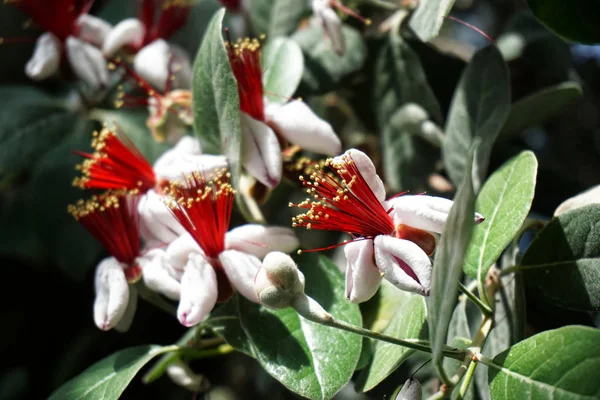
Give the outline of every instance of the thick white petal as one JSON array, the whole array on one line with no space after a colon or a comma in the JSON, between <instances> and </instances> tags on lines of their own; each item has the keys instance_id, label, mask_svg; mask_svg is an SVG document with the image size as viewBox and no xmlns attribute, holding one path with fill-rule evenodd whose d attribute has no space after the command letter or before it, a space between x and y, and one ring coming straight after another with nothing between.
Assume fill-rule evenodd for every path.
<instances>
[{"instance_id":1,"label":"thick white petal","mask_svg":"<svg viewBox=\"0 0 600 400\"><path fill-rule=\"evenodd\" d=\"M349 157L355 164L359 172L371 189L379 201L385 201L385 188L381 179L377 174L375 166L369 157L362 151L355 149L349 149L341 156L335 157L333 160L334 163L340 163Z\"/></svg>"},{"instance_id":2,"label":"thick white petal","mask_svg":"<svg viewBox=\"0 0 600 400\"><path fill-rule=\"evenodd\" d=\"M89 14L82 14L76 19L76 24L79 30L78 37L83 40L91 43L97 46L102 47L106 38L112 29L112 25L104 20Z\"/></svg>"},{"instance_id":3,"label":"thick white petal","mask_svg":"<svg viewBox=\"0 0 600 400\"><path fill-rule=\"evenodd\" d=\"M319 15L323 28L325 34L330 41L333 48L336 52L340 56L344 54L345 50L345 42L342 29L342 23L337 13L331 8L327 8Z\"/></svg>"},{"instance_id":4,"label":"thick white petal","mask_svg":"<svg viewBox=\"0 0 600 400\"><path fill-rule=\"evenodd\" d=\"M216 171L227 167L228 165L226 157L221 155L195 154L191 153L189 149L185 149L179 146L176 146L166 152L158 159L154 165L154 170L158 179L184 182L184 175L194 172L199 172L207 176ZM192 140L197 140L190 137L184 136L178 144L184 139L188 138ZM188 140L185 141L191 144Z\"/></svg>"},{"instance_id":5,"label":"thick white petal","mask_svg":"<svg viewBox=\"0 0 600 400\"><path fill-rule=\"evenodd\" d=\"M37 81L45 79L56 73L59 68L61 56L61 45L59 40L52 34L47 32L38 37L32 56L25 66L25 72L28 77Z\"/></svg>"},{"instance_id":6,"label":"thick white petal","mask_svg":"<svg viewBox=\"0 0 600 400\"><path fill-rule=\"evenodd\" d=\"M108 330L112 328L123 318L129 302L129 286L126 279L123 265L112 256L101 261L97 267L95 275L95 285L94 320L99 329Z\"/></svg>"},{"instance_id":7,"label":"thick white petal","mask_svg":"<svg viewBox=\"0 0 600 400\"><path fill-rule=\"evenodd\" d=\"M183 271L188 262L191 255L193 254L204 255L203 251L190 234L186 232L171 243L166 250L169 264L177 271Z\"/></svg>"},{"instance_id":8,"label":"thick white petal","mask_svg":"<svg viewBox=\"0 0 600 400\"><path fill-rule=\"evenodd\" d=\"M397 287L402 290L417 293L425 296L429 295L432 267L430 259L420 247L411 241L400 239L385 235L379 235L374 239L375 247L375 258L377 267L384 273L384 278ZM414 275L419 280L415 280Z\"/></svg>"},{"instance_id":9,"label":"thick white petal","mask_svg":"<svg viewBox=\"0 0 600 400\"><path fill-rule=\"evenodd\" d=\"M142 196L138 205L138 211L140 219L140 234L148 246L165 245L170 243L187 232L175 218L169 209L163 202L160 195L153 190L149 190L145 196Z\"/></svg>"},{"instance_id":10,"label":"thick white petal","mask_svg":"<svg viewBox=\"0 0 600 400\"><path fill-rule=\"evenodd\" d=\"M254 302L259 303L257 296L254 289L254 279L261 265L260 259L250 254L235 250L226 250L219 255L219 259L230 282L244 297Z\"/></svg>"},{"instance_id":11,"label":"thick white petal","mask_svg":"<svg viewBox=\"0 0 600 400\"><path fill-rule=\"evenodd\" d=\"M179 305L177 313L179 321L185 326L189 327L197 324L204 319L216 304L218 292L216 275L212 266L201 256L196 254L191 256L183 274L181 282L181 293Z\"/></svg>"},{"instance_id":12,"label":"thick white petal","mask_svg":"<svg viewBox=\"0 0 600 400\"><path fill-rule=\"evenodd\" d=\"M137 260L142 268L142 276L145 285L152 290L160 293L173 300L179 300L180 296L180 282L181 276L174 273L174 269L169 263L166 251L159 249L152 249Z\"/></svg>"},{"instance_id":13,"label":"thick white petal","mask_svg":"<svg viewBox=\"0 0 600 400\"><path fill-rule=\"evenodd\" d=\"M229 231L226 235L226 248L229 249L237 250L251 254L261 259L268 253L272 251L278 251L288 253L298 248L300 242L291 228L281 227L271 227L258 224L246 224Z\"/></svg>"},{"instance_id":14,"label":"thick white petal","mask_svg":"<svg viewBox=\"0 0 600 400\"><path fill-rule=\"evenodd\" d=\"M277 186L281 178L282 168L281 148L275 133L264 123L256 120L242 112L240 116L241 118L242 136L242 162L247 171L258 180L267 186L272 188Z\"/></svg>"},{"instance_id":15,"label":"thick white petal","mask_svg":"<svg viewBox=\"0 0 600 400\"><path fill-rule=\"evenodd\" d=\"M164 91L169 74L169 67L168 69L170 51L169 46L165 40L158 39L143 47L137 54L134 59L134 69L140 76L160 91Z\"/></svg>"},{"instance_id":16,"label":"thick white petal","mask_svg":"<svg viewBox=\"0 0 600 400\"><path fill-rule=\"evenodd\" d=\"M340 153L342 149L340 140L329 123L320 118L302 101L292 101L275 109L274 113L272 107L266 107L266 118L270 125L275 128L278 133L290 142L299 146L306 150L328 155L332 156Z\"/></svg>"},{"instance_id":17,"label":"thick white petal","mask_svg":"<svg viewBox=\"0 0 600 400\"><path fill-rule=\"evenodd\" d=\"M135 48L141 46L145 32L145 29L141 21L135 18L130 18L121 21L108 33L103 44L103 53L108 57L112 57L121 49L126 46L132 46Z\"/></svg>"},{"instance_id":18,"label":"thick white petal","mask_svg":"<svg viewBox=\"0 0 600 400\"><path fill-rule=\"evenodd\" d=\"M374 262L374 255L373 240L361 240L349 243L344 246L344 252L347 260L346 277L346 296L352 303L361 303L366 301L375 295L380 285L382 278L381 274Z\"/></svg>"},{"instance_id":19,"label":"thick white petal","mask_svg":"<svg viewBox=\"0 0 600 400\"><path fill-rule=\"evenodd\" d=\"M66 40L66 44L67 56L74 73L78 78L86 83L91 89L96 90L104 88L108 86L109 76L106 60L100 50L92 45L81 40L70 36Z\"/></svg>"},{"instance_id":20,"label":"thick white petal","mask_svg":"<svg viewBox=\"0 0 600 400\"><path fill-rule=\"evenodd\" d=\"M129 301L127 307L123 316L119 322L114 327L116 331L121 332L127 332L131 326L134 318L137 307L138 300L138 296L137 291L134 286L129 286Z\"/></svg>"}]
</instances>

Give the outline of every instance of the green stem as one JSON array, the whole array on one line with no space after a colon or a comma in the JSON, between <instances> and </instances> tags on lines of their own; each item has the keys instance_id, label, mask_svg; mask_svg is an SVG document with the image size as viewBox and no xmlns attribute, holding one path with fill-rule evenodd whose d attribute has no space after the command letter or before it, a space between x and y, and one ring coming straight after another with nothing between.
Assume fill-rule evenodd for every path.
<instances>
[{"instance_id":1,"label":"green stem","mask_svg":"<svg viewBox=\"0 0 600 400\"><path fill-rule=\"evenodd\" d=\"M521 266L519 265L513 265L513 266L501 269L500 272L500 276L504 276L508 275L512 273L517 273L522 271Z\"/></svg>"},{"instance_id":2,"label":"green stem","mask_svg":"<svg viewBox=\"0 0 600 400\"><path fill-rule=\"evenodd\" d=\"M466 394L466 392L474 375L474 371L475 371L477 365L475 361L471 361L469 365L456 397L454 398L457 400L462 400Z\"/></svg>"},{"instance_id":3,"label":"green stem","mask_svg":"<svg viewBox=\"0 0 600 400\"><path fill-rule=\"evenodd\" d=\"M470 300L478 307L485 316L490 316L493 314L493 310L466 287L461 283L459 281L459 290Z\"/></svg>"}]
</instances>

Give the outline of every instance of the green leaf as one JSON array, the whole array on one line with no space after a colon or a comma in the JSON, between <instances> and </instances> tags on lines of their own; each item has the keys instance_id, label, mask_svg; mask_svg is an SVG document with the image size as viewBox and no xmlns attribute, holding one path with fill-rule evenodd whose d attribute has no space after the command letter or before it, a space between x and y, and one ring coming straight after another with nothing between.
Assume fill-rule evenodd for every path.
<instances>
[{"instance_id":1,"label":"green leaf","mask_svg":"<svg viewBox=\"0 0 600 400\"><path fill-rule=\"evenodd\" d=\"M505 140L513 137L529 127L541 123L556 116L567 107L582 97L583 93L582 87L578 83L572 82L565 82L560 84L543 89L528 96L514 103L511 108L510 113L500 133L499 138Z\"/></svg>"},{"instance_id":2,"label":"green leaf","mask_svg":"<svg viewBox=\"0 0 600 400\"><path fill-rule=\"evenodd\" d=\"M492 399L497 400L522 398L526 393L528 398L537 399L591 400L600 397L600 380L598 380L598 371L600 367L600 358L597 351L600 347L600 330L581 326L569 326L544 332L518 343L494 358L488 365L488 375L490 384Z\"/></svg>"},{"instance_id":3,"label":"green leaf","mask_svg":"<svg viewBox=\"0 0 600 400\"><path fill-rule=\"evenodd\" d=\"M262 63L264 71L262 76L264 90L267 94L266 97L269 101L279 103L285 103L295 92L302 78L304 65L304 61L301 49L296 42L290 39L280 37L269 41L264 48L262 55Z\"/></svg>"},{"instance_id":4,"label":"green leaf","mask_svg":"<svg viewBox=\"0 0 600 400\"><path fill-rule=\"evenodd\" d=\"M67 109L61 99L53 98L42 91L31 87L23 86L12 86L0 88L0 95L2 107L0 109L0 174L13 173L29 168L47 152L63 139L83 120L81 116Z\"/></svg>"},{"instance_id":5,"label":"green leaf","mask_svg":"<svg viewBox=\"0 0 600 400\"><path fill-rule=\"evenodd\" d=\"M401 365L415 350L380 341L376 341L374 347L374 351L372 360L369 366L362 371L359 377L356 385L356 389L364 392L372 389L387 377ZM407 302L404 303L396 312L390 323L382 333L386 335L397 338L408 339L427 339L426 308L424 298L419 295L411 295Z\"/></svg>"},{"instance_id":6,"label":"green leaf","mask_svg":"<svg viewBox=\"0 0 600 400\"><path fill-rule=\"evenodd\" d=\"M565 2L560 0L527 0L528 5L538 20L554 32L559 35L568 40L590 44L595 44L600 43L600 30L597 23L600 18L600 4L594 1L584 0L574 0L569 2Z\"/></svg>"},{"instance_id":7,"label":"green leaf","mask_svg":"<svg viewBox=\"0 0 600 400\"><path fill-rule=\"evenodd\" d=\"M474 185L477 193L485 177L493 144L500 130L504 125L510 109L510 90L508 69L499 52L495 46L488 46L475 54L462 76L453 98L446 127L446 136L443 147L443 157L445 166L452 180L456 184L462 183L467 167L466 163L471 144L474 138L481 138L481 143L476 155L474 175Z\"/></svg>"},{"instance_id":8,"label":"green leaf","mask_svg":"<svg viewBox=\"0 0 600 400\"><path fill-rule=\"evenodd\" d=\"M50 396L49 400L117 400L140 369L153 358L158 355L172 350L172 347L162 347L155 345L146 345L125 349L111 355L99 361L62 386Z\"/></svg>"},{"instance_id":9,"label":"green leaf","mask_svg":"<svg viewBox=\"0 0 600 400\"><path fill-rule=\"evenodd\" d=\"M251 343L256 358L264 369L289 389L302 396L312 399L329 399L349 381L360 357L362 338L357 335L321 325L303 319L291 308L274 311L261 307L240 297L239 302L239 315L242 327ZM312 297L335 317L356 325L363 325L358 306L347 301L345 297L343 276L334 264L325 257L314 254L305 254L297 258L301 269L305 275L307 294Z\"/></svg>"},{"instance_id":10,"label":"green leaf","mask_svg":"<svg viewBox=\"0 0 600 400\"><path fill-rule=\"evenodd\" d=\"M465 257L464 270L470 277L483 281L490 267L498 258L520 229L530 210L535 190L537 167L537 161L535 155L529 151L524 151L507 162L490 176L476 199L475 210L483 215L487 219L474 228L470 245Z\"/></svg>"},{"instance_id":11,"label":"green leaf","mask_svg":"<svg viewBox=\"0 0 600 400\"><path fill-rule=\"evenodd\" d=\"M294 32L302 19L310 12L307 1L289 0L253 0L250 4L250 18L256 33L262 34L266 34L270 37L274 38L278 36L287 36Z\"/></svg>"},{"instance_id":12,"label":"green leaf","mask_svg":"<svg viewBox=\"0 0 600 400\"><path fill-rule=\"evenodd\" d=\"M454 204L450 212L442 235L436 251L433 268L430 296L427 303L429 334L432 343L433 363L440 375L445 375L442 363L443 356L442 351L448 335L449 326L455 305L464 258L470 241L474 225L474 210L475 196L473 188L472 174L466 173L454 199ZM470 152L467 164L470 171L474 161L474 155L478 150L478 144L479 140L475 140Z\"/></svg>"},{"instance_id":13,"label":"green leaf","mask_svg":"<svg viewBox=\"0 0 600 400\"><path fill-rule=\"evenodd\" d=\"M468 347L471 343L471 337L466 308L466 299L458 302L452 314L450 322L446 341L450 346L463 349ZM453 372L457 370L461 362L457 360L449 358L445 358L443 361L444 370Z\"/></svg>"},{"instance_id":14,"label":"green leaf","mask_svg":"<svg viewBox=\"0 0 600 400\"><path fill-rule=\"evenodd\" d=\"M444 17L448 14L453 5L455 0L422 0L411 18L409 25L417 35L421 41L425 42L429 41L437 36L441 28L444 21Z\"/></svg>"},{"instance_id":15,"label":"green leaf","mask_svg":"<svg viewBox=\"0 0 600 400\"><path fill-rule=\"evenodd\" d=\"M236 293L228 302L217 309L205 323L215 333L225 339L227 343L237 350L253 358L256 358L252 342L249 339L242 326L239 313L239 297Z\"/></svg>"},{"instance_id":16,"label":"green leaf","mask_svg":"<svg viewBox=\"0 0 600 400\"><path fill-rule=\"evenodd\" d=\"M305 66L302 81L303 86L311 92L324 93L339 86L341 80L350 74L359 70L364 64L367 54L367 47L360 33L355 29L346 25L342 25L342 32L346 45L346 50L342 56L338 55L332 47L329 41L325 39L322 26L318 24L312 24L307 27L296 32L292 37L300 46L304 54Z\"/></svg>"},{"instance_id":17,"label":"green leaf","mask_svg":"<svg viewBox=\"0 0 600 400\"><path fill-rule=\"evenodd\" d=\"M413 295L408 292L400 290L386 280L382 280L377 294L367 302L361 304L361 309L365 326L366 328L379 333L386 329L396 314L397 310L401 308Z\"/></svg>"},{"instance_id":18,"label":"green leaf","mask_svg":"<svg viewBox=\"0 0 600 400\"><path fill-rule=\"evenodd\" d=\"M537 294L546 300L564 308L587 311L600 311L600 224L600 205L594 204L564 213L553 219L534 239L522 258L519 270L523 271L526 285L532 287Z\"/></svg>"}]
</instances>

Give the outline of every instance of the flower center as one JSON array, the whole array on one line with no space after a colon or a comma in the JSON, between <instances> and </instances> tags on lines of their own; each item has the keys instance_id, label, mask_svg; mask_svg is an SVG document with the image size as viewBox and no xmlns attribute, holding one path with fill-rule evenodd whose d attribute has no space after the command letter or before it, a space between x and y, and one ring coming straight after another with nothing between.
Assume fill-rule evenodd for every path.
<instances>
[{"instance_id":1,"label":"flower center","mask_svg":"<svg viewBox=\"0 0 600 400\"><path fill-rule=\"evenodd\" d=\"M74 153L86 158L84 162L75 167L82 172L83 176L75 179L72 185L85 189L118 189L137 190L144 193L156 186L156 178L152 167L131 141L123 134L119 134L105 127L101 132L94 132L94 137L92 141L92 146L95 150L94 154L76 151Z\"/></svg>"},{"instance_id":2,"label":"flower center","mask_svg":"<svg viewBox=\"0 0 600 400\"><path fill-rule=\"evenodd\" d=\"M185 185L173 183L164 191L171 199L167 201L167 205L175 217L200 246L209 260L214 259L225 249L225 235L228 229L231 215L235 192L229 182L230 174L224 170L217 170L214 176L210 176L208 181L202 174L196 172L187 176Z\"/></svg>"},{"instance_id":3,"label":"flower center","mask_svg":"<svg viewBox=\"0 0 600 400\"><path fill-rule=\"evenodd\" d=\"M360 172L350 155L343 155L340 161L327 160L324 166L331 171L327 173L317 165L309 180L300 177L303 185L307 187L306 192L313 197L299 204L290 203L290 206L302 208L309 211L292 218L293 227L305 227L309 229L329 230L346 232L356 237L372 237L382 234L392 234L395 228L393 220L378 199Z\"/></svg>"}]
</instances>

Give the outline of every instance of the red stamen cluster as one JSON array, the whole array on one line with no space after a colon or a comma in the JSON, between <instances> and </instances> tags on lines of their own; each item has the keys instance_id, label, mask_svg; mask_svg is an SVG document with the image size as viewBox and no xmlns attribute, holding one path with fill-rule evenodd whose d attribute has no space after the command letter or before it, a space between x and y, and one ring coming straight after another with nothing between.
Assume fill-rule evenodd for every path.
<instances>
[{"instance_id":1,"label":"red stamen cluster","mask_svg":"<svg viewBox=\"0 0 600 400\"><path fill-rule=\"evenodd\" d=\"M252 39L246 38L234 44L228 39L227 47L230 63L238 85L238 90L241 110L255 119L261 121L265 121L262 78L262 71L260 61L260 50L261 44L258 39Z\"/></svg>"},{"instance_id":2,"label":"red stamen cluster","mask_svg":"<svg viewBox=\"0 0 600 400\"><path fill-rule=\"evenodd\" d=\"M141 0L140 19L146 28L142 46L146 45L159 38L167 39L174 35L187 21L188 16L193 3L191 0Z\"/></svg>"},{"instance_id":3,"label":"red stamen cluster","mask_svg":"<svg viewBox=\"0 0 600 400\"><path fill-rule=\"evenodd\" d=\"M137 210L139 199L139 193L120 191L118 192L109 192L93 197L87 201L79 200L77 204L68 206L68 210L80 224L94 236L115 259L129 266L125 272L129 280L133 280L141 274L140 267L133 263L140 254L139 225L139 218Z\"/></svg>"},{"instance_id":4,"label":"red stamen cluster","mask_svg":"<svg viewBox=\"0 0 600 400\"><path fill-rule=\"evenodd\" d=\"M83 176L75 179L73 185L85 189L116 189L139 190L142 194L155 187L156 183L156 178L152 167L131 141L125 135L116 133L106 127L100 132L94 132L94 137L91 146L95 149L95 153L74 152L88 159L75 167L83 172Z\"/></svg>"},{"instance_id":5,"label":"red stamen cluster","mask_svg":"<svg viewBox=\"0 0 600 400\"><path fill-rule=\"evenodd\" d=\"M290 206L302 208L308 211L293 218L293 227L305 227L309 229L329 230L346 232L356 237L366 237L370 238L382 234L392 234L395 228L393 220L373 192L355 164L350 155L346 154L335 160L328 159L324 165L332 172L326 172L317 165L307 181L302 175L300 179L305 187L308 194L314 197L299 204L290 203Z\"/></svg>"},{"instance_id":6,"label":"red stamen cluster","mask_svg":"<svg viewBox=\"0 0 600 400\"><path fill-rule=\"evenodd\" d=\"M225 235L228 229L233 205L235 192L229 182L231 174L223 170L219 170L207 180L202 174L196 172L186 177L186 183L182 185L174 182L165 192L172 199L167 204L174 216L196 241L209 259L216 259L225 248Z\"/></svg>"},{"instance_id":7,"label":"red stamen cluster","mask_svg":"<svg viewBox=\"0 0 600 400\"><path fill-rule=\"evenodd\" d=\"M77 33L76 19L81 15L88 13L95 0L5 0L5 3L12 4L30 16L36 25L46 31L50 32L63 41L69 36Z\"/></svg>"}]
</instances>

